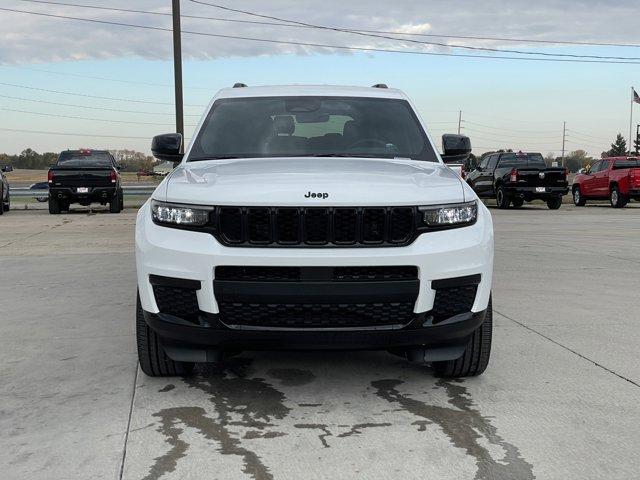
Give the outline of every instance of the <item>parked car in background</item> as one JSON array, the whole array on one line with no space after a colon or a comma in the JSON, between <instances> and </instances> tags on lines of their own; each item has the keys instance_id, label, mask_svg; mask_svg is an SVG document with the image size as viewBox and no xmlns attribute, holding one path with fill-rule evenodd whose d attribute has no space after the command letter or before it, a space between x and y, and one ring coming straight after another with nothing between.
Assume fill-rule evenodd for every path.
<instances>
[{"instance_id":1,"label":"parked car in background","mask_svg":"<svg viewBox=\"0 0 640 480\"><path fill-rule=\"evenodd\" d=\"M11 165L7 165L0 168L0 215L10 210L10 188L9 183L6 177L5 173L10 172L14 169Z\"/></svg>"},{"instance_id":2,"label":"parked car in background","mask_svg":"<svg viewBox=\"0 0 640 480\"><path fill-rule=\"evenodd\" d=\"M547 167L541 153L505 152L499 152L485 156L476 168L467 175L466 181L480 197L489 198L495 198L497 206L502 209L508 208L510 204L517 208L528 202L538 199L545 200L549 209L559 209L562 203L562 197L568 193L568 170L562 167Z\"/></svg>"},{"instance_id":3,"label":"parked car in background","mask_svg":"<svg viewBox=\"0 0 640 480\"><path fill-rule=\"evenodd\" d=\"M86 207L92 203L109 204L110 213L119 213L123 208L123 193L119 172L119 168L113 156L107 150L97 150L82 149L62 151L55 165L51 166L48 173L49 195L49 213L58 215L61 211L69 209L70 204L77 203Z\"/></svg>"},{"instance_id":4,"label":"parked car in background","mask_svg":"<svg viewBox=\"0 0 640 480\"><path fill-rule=\"evenodd\" d=\"M48 195L49 186L48 182L39 182L32 184L29 188L30 190L45 191L47 192L47 194L41 196L35 197L37 202L43 203L47 202L49 197Z\"/></svg>"},{"instance_id":5,"label":"parked car in background","mask_svg":"<svg viewBox=\"0 0 640 480\"><path fill-rule=\"evenodd\" d=\"M575 206L584 206L589 199L609 199L612 207L617 208L624 207L630 199L640 200L640 157L611 157L599 160L581 171L575 178L572 187L573 199Z\"/></svg>"}]
</instances>

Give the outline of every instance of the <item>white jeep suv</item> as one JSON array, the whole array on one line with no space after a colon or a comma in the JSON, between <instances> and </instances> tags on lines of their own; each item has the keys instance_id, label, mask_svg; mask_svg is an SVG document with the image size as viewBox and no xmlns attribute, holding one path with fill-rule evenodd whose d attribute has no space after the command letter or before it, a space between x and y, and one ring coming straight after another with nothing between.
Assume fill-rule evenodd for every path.
<instances>
[{"instance_id":1,"label":"white jeep suv","mask_svg":"<svg viewBox=\"0 0 640 480\"><path fill-rule=\"evenodd\" d=\"M471 151L468 137L445 135L441 157L414 107L403 92L380 85L369 88L314 86L249 87L239 84L221 91L212 99L183 156L179 133L155 136L151 149L157 158L180 163L163 181L138 213L135 238L138 288L137 339L141 369L149 376L189 375L195 362L218 362L227 354L244 350L295 349L383 349L432 366L437 375L456 377L482 374L489 360L492 328L491 288L493 255L493 231L490 213L467 184L442 161L464 158Z\"/></svg>"}]
</instances>

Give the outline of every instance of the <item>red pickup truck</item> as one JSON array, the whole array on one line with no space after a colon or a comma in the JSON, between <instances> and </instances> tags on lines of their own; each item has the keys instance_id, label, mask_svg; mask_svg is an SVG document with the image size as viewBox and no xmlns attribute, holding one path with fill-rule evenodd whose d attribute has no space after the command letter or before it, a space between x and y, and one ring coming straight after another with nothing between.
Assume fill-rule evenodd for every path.
<instances>
[{"instance_id":1,"label":"red pickup truck","mask_svg":"<svg viewBox=\"0 0 640 480\"><path fill-rule=\"evenodd\" d=\"M622 208L628 203L629 199L640 200L640 157L612 157L600 159L580 172L575 178L572 186L573 198L575 206L584 206L588 199L609 199L613 208Z\"/></svg>"}]
</instances>

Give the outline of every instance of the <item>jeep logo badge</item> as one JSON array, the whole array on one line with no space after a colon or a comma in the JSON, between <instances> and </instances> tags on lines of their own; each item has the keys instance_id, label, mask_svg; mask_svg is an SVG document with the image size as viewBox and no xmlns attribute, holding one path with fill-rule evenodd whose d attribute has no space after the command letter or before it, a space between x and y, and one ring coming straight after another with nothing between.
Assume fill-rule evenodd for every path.
<instances>
[{"instance_id":1,"label":"jeep logo badge","mask_svg":"<svg viewBox=\"0 0 640 480\"><path fill-rule=\"evenodd\" d=\"M539 178L542 179L546 178L545 177L545 172L540 172L539 174Z\"/></svg>"},{"instance_id":2,"label":"jeep logo badge","mask_svg":"<svg viewBox=\"0 0 640 480\"><path fill-rule=\"evenodd\" d=\"M309 191L308 193L303 196L306 198L314 198L327 199L329 195L329 194L325 192L315 193Z\"/></svg>"}]
</instances>

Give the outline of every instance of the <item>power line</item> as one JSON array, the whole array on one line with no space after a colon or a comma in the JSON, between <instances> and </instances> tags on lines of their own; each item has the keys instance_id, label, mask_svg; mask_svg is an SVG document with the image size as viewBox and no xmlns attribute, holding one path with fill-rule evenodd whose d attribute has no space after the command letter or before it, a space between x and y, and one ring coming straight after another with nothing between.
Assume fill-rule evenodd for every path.
<instances>
[{"instance_id":1,"label":"power line","mask_svg":"<svg viewBox=\"0 0 640 480\"><path fill-rule=\"evenodd\" d=\"M24 133L47 134L54 135L86 137L105 138L130 139L144 139L148 141L149 137L143 136L120 136L114 135L92 134L61 132L30 130L14 129L4 128L0 127L0 131L4 131L18 133Z\"/></svg>"},{"instance_id":2,"label":"power line","mask_svg":"<svg viewBox=\"0 0 640 480\"><path fill-rule=\"evenodd\" d=\"M117 109L112 108L91 106L48 101L43 100L12 96L0 94L0 98L4 98L22 101L54 105L94 110L99 110L123 113L143 114L150 115L162 115L173 116L173 113L153 112L133 110ZM196 114L189 114L185 116L199 117L202 115Z\"/></svg>"},{"instance_id":3,"label":"power line","mask_svg":"<svg viewBox=\"0 0 640 480\"><path fill-rule=\"evenodd\" d=\"M567 129L567 131L575 135L590 138L607 142L611 142L611 139L606 139L603 137L599 137L588 134L585 134L575 130L571 129Z\"/></svg>"},{"instance_id":4,"label":"power line","mask_svg":"<svg viewBox=\"0 0 640 480\"><path fill-rule=\"evenodd\" d=\"M494 134L496 135L500 135L500 137L519 139L526 139L533 142L560 139L560 136L548 137L550 136L542 137L532 137L529 135L524 134L520 135L511 135L503 133L495 132L488 132L472 129L465 127L465 131L473 132L474 135L485 136ZM494 139L494 137L486 137L489 138Z\"/></svg>"},{"instance_id":5,"label":"power line","mask_svg":"<svg viewBox=\"0 0 640 480\"><path fill-rule=\"evenodd\" d=\"M46 113L44 112L38 112L0 107L0 110L19 113L51 117L55 117L73 119L111 123L126 124L141 125L164 126L173 126L173 123L157 123L151 122L129 121L108 119L104 119L87 117L67 115ZM195 127L195 125L185 125L189 127Z\"/></svg>"},{"instance_id":6,"label":"power line","mask_svg":"<svg viewBox=\"0 0 640 480\"><path fill-rule=\"evenodd\" d=\"M200 0L188 0L193 3L212 7L231 12L262 18L279 21L322 30L353 34L365 37L413 43L417 44L470 50L523 55L534 55L554 57L581 58L619 60L640 60L640 57L621 57L590 55L567 54L542 52L536 51L532 52L520 50L506 49L456 44L450 44L439 42L393 37L388 35L380 34L367 33L349 29L314 24L273 16L258 13L229 7Z\"/></svg>"},{"instance_id":7,"label":"power line","mask_svg":"<svg viewBox=\"0 0 640 480\"><path fill-rule=\"evenodd\" d=\"M38 72L56 75L83 78L129 84L149 86L174 88L172 84L164 84L120 79L105 77L90 75L80 74L73 72L62 72L44 69L10 65L12 66L0 65L0 67L17 69ZM195 89L211 91L210 87L187 86L185 89Z\"/></svg>"},{"instance_id":8,"label":"power line","mask_svg":"<svg viewBox=\"0 0 640 480\"><path fill-rule=\"evenodd\" d=\"M173 105L173 102L163 102L133 99L127 98L111 97L88 94L69 92L50 89L40 88L4 82L0 82L0 85L43 92L67 95L114 101L120 101L132 103L137 103L161 105ZM187 105L185 106L204 108L205 105Z\"/></svg>"},{"instance_id":9,"label":"power line","mask_svg":"<svg viewBox=\"0 0 640 480\"><path fill-rule=\"evenodd\" d=\"M432 52L409 50L401 50L367 47L362 47L306 42L301 42L269 39L254 37L239 36L182 30L183 34L251 41L265 43L326 48L356 51L418 55L469 58L479 59L502 60L541 61L551 62L616 64L635 65L640 63L635 61L603 60L571 59L565 58L540 58L491 55L480 55ZM5 8L1 7L0 11L6 11L62 19L102 24L169 32L173 29L152 26L110 21L67 16Z\"/></svg>"},{"instance_id":10,"label":"power line","mask_svg":"<svg viewBox=\"0 0 640 480\"><path fill-rule=\"evenodd\" d=\"M560 44L588 46L625 47L640 48L640 44L604 42L575 41L554 39L550 40L526 38L472 36L430 33L422 33L380 30L358 29L348 29L355 32L400 35L430 38L445 38L479 40L500 41L524 43L555 44ZM206 16L182 14L182 18L219 21L232 23L251 24L297 28L314 28L316 27L288 23L250 20L236 19ZM20 1L39 4L48 4L66 6L81 7L100 10L115 11L127 13L135 13L148 14L162 16L171 16L171 13L149 11L70 3L39 0L20 0Z\"/></svg>"},{"instance_id":11,"label":"power line","mask_svg":"<svg viewBox=\"0 0 640 480\"><path fill-rule=\"evenodd\" d=\"M554 131L536 131L528 130L510 129L492 126L471 121L467 120L463 120L464 123L486 128L497 130L513 132L520 132L528 134L535 133L557 133Z\"/></svg>"}]
</instances>

